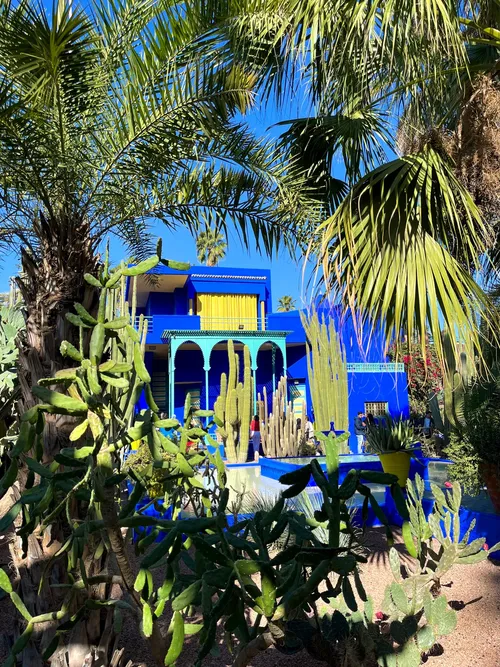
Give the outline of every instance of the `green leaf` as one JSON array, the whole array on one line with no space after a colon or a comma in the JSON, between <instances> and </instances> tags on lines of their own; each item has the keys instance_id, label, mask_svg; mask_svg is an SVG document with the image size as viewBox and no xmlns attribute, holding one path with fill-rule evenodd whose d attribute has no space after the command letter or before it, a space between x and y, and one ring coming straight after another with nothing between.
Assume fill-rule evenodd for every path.
<instances>
[{"instance_id":1,"label":"green leaf","mask_svg":"<svg viewBox=\"0 0 500 667\"><path fill-rule=\"evenodd\" d=\"M38 398L56 408L59 408L65 411L65 413L72 415L85 415L88 410L87 404L79 400L63 394L48 389L44 387L34 386L32 389L33 394Z\"/></svg>"},{"instance_id":2,"label":"green leaf","mask_svg":"<svg viewBox=\"0 0 500 667\"><path fill-rule=\"evenodd\" d=\"M10 594L13 591L11 583L9 578L7 574L3 568L0 568L0 588L5 591L5 592Z\"/></svg>"},{"instance_id":3,"label":"green leaf","mask_svg":"<svg viewBox=\"0 0 500 667\"><path fill-rule=\"evenodd\" d=\"M221 589L225 589L227 585L231 575L233 571L233 567L222 567L211 570L206 571L203 575L204 581L210 586Z\"/></svg>"},{"instance_id":4,"label":"green leaf","mask_svg":"<svg viewBox=\"0 0 500 667\"><path fill-rule=\"evenodd\" d=\"M410 523L404 520L402 528L402 534L404 542L409 554L413 557L417 559L417 550L414 542Z\"/></svg>"},{"instance_id":5,"label":"green leaf","mask_svg":"<svg viewBox=\"0 0 500 667\"><path fill-rule=\"evenodd\" d=\"M307 485L311 476L311 468L310 464L309 464L285 474L278 479L281 484L288 485L302 484L304 489Z\"/></svg>"},{"instance_id":6,"label":"green leaf","mask_svg":"<svg viewBox=\"0 0 500 667\"><path fill-rule=\"evenodd\" d=\"M78 425L72 431L69 436L70 441L74 442L80 439L86 432L88 428L89 424L88 419L85 419Z\"/></svg>"},{"instance_id":7,"label":"green leaf","mask_svg":"<svg viewBox=\"0 0 500 667\"><path fill-rule=\"evenodd\" d=\"M172 623L173 625L173 635L165 660L165 664L167 667L174 664L180 655L183 647L185 634L185 628L184 621L178 610L174 614ZM194 625L195 631L188 634L193 634L203 627L202 625Z\"/></svg>"},{"instance_id":8,"label":"green leaf","mask_svg":"<svg viewBox=\"0 0 500 667\"><path fill-rule=\"evenodd\" d=\"M5 532L15 520L19 514L22 508L22 502L19 501L12 506L0 520L0 533Z\"/></svg>"},{"instance_id":9,"label":"green leaf","mask_svg":"<svg viewBox=\"0 0 500 667\"><path fill-rule=\"evenodd\" d=\"M152 613L151 608L148 603L143 603L142 627L144 636L148 638L151 637L153 629L153 624Z\"/></svg>"},{"instance_id":10,"label":"green leaf","mask_svg":"<svg viewBox=\"0 0 500 667\"><path fill-rule=\"evenodd\" d=\"M195 601L198 597L201 589L202 580L200 579L189 586L180 593L172 602L172 609L175 611L181 611L187 607L195 603Z\"/></svg>"},{"instance_id":11,"label":"green leaf","mask_svg":"<svg viewBox=\"0 0 500 667\"><path fill-rule=\"evenodd\" d=\"M393 582L390 586L390 594L393 602L400 612L406 615L409 611L408 599L406 594L403 588L399 583Z\"/></svg>"},{"instance_id":12,"label":"green leaf","mask_svg":"<svg viewBox=\"0 0 500 667\"><path fill-rule=\"evenodd\" d=\"M166 555L172 546L179 532L175 529L169 531L165 537L155 546L155 548L146 555L141 562L141 570L145 569L146 570L150 568Z\"/></svg>"},{"instance_id":13,"label":"green leaf","mask_svg":"<svg viewBox=\"0 0 500 667\"><path fill-rule=\"evenodd\" d=\"M342 583L342 594L345 602L347 606L350 610L354 612L358 610L358 605L355 598L350 581L348 576L344 576Z\"/></svg>"},{"instance_id":14,"label":"green leaf","mask_svg":"<svg viewBox=\"0 0 500 667\"><path fill-rule=\"evenodd\" d=\"M176 455L176 461L178 466L180 470L185 476L190 477L194 476L195 472L182 453L178 452Z\"/></svg>"},{"instance_id":15,"label":"green leaf","mask_svg":"<svg viewBox=\"0 0 500 667\"><path fill-rule=\"evenodd\" d=\"M254 574L261 570L261 566L258 562L244 559L245 560L238 560L234 563L234 567L240 576L246 576Z\"/></svg>"},{"instance_id":16,"label":"green leaf","mask_svg":"<svg viewBox=\"0 0 500 667\"><path fill-rule=\"evenodd\" d=\"M22 616L29 622L32 618L32 616L25 606L23 602L16 592L12 591L10 594L11 600L14 604Z\"/></svg>"},{"instance_id":17,"label":"green leaf","mask_svg":"<svg viewBox=\"0 0 500 667\"><path fill-rule=\"evenodd\" d=\"M146 570L142 569L140 569L135 580L134 585L134 590L138 592L142 591L146 582Z\"/></svg>"},{"instance_id":18,"label":"green leaf","mask_svg":"<svg viewBox=\"0 0 500 667\"><path fill-rule=\"evenodd\" d=\"M420 651L429 651L436 642L436 638L431 626L426 624L417 631L416 640Z\"/></svg>"}]
</instances>

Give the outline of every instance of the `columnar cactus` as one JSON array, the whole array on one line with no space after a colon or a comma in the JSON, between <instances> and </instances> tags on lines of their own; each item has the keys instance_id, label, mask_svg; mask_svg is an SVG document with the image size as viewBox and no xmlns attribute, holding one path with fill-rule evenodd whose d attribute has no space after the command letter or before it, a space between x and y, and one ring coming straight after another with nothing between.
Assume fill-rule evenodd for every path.
<instances>
[{"instance_id":1,"label":"columnar cactus","mask_svg":"<svg viewBox=\"0 0 500 667\"><path fill-rule=\"evenodd\" d=\"M272 412L268 415L268 405L267 392L265 386L263 392L263 400L258 394L258 404L262 447L266 457L278 457L297 456L304 437L304 427L306 422L305 403L302 404L301 420L302 428L297 428L297 419L294 413L292 402L288 401L287 379L282 376L272 398Z\"/></svg>"},{"instance_id":2,"label":"columnar cactus","mask_svg":"<svg viewBox=\"0 0 500 667\"><path fill-rule=\"evenodd\" d=\"M239 382L239 357L234 348L234 343L230 340L228 344L229 374L222 373L220 384L220 393L214 405L215 418L218 425L218 431L222 439L226 452L227 460L232 463L239 462L246 462L248 453L250 426L252 407L253 385L251 371L250 349L245 345L243 349L243 382Z\"/></svg>"},{"instance_id":3,"label":"columnar cactus","mask_svg":"<svg viewBox=\"0 0 500 667\"><path fill-rule=\"evenodd\" d=\"M301 316L302 321L308 340L307 362L308 366L308 377L311 390L315 424L316 429L320 431L326 431L330 429L330 422L333 421L337 430L348 430L348 391L347 368L344 349L331 318L327 326L324 317L320 323L318 314L315 310L310 317Z\"/></svg>"}]
</instances>

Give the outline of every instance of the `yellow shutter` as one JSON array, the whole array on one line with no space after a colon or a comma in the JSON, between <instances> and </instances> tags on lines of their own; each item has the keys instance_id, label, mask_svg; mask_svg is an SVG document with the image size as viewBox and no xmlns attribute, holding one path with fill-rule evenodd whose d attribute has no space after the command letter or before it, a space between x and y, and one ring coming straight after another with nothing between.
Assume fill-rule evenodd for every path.
<instances>
[{"instance_id":1,"label":"yellow shutter","mask_svg":"<svg viewBox=\"0 0 500 667\"><path fill-rule=\"evenodd\" d=\"M246 330L257 330L257 295L237 294L197 294L196 311L201 319L201 330L239 330L242 328Z\"/></svg>"}]
</instances>

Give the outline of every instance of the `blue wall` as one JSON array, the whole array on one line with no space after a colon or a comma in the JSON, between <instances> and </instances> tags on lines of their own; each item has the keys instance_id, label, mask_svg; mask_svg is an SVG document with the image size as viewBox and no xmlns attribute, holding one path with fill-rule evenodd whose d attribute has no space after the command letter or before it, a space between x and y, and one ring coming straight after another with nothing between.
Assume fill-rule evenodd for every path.
<instances>
[{"instance_id":1,"label":"blue wall","mask_svg":"<svg viewBox=\"0 0 500 667\"><path fill-rule=\"evenodd\" d=\"M318 312L321 319L324 315L326 321L333 317L336 330L341 336L345 347L347 363L377 363L385 361L383 328L378 325L365 324L358 337L351 315L347 314L342 317L340 307L324 303L318 306ZM278 331L289 331L292 333L287 338L287 343L305 343L306 337L301 321L299 311L292 311L283 313L271 313L268 318L268 329Z\"/></svg>"},{"instance_id":2,"label":"blue wall","mask_svg":"<svg viewBox=\"0 0 500 667\"><path fill-rule=\"evenodd\" d=\"M184 286L168 293L150 292L144 312L147 316L162 315L187 315L189 311L189 299L195 299L197 293L227 294L256 294L259 301L265 301L266 313L270 313L272 309L271 290L271 279L269 270L262 270L197 266L191 267L188 271L178 272L163 266L155 268L152 272L157 275L187 275L187 280ZM260 305L258 314L260 318Z\"/></svg>"},{"instance_id":3,"label":"blue wall","mask_svg":"<svg viewBox=\"0 0 500 667\"><path fill-rule=\"evenodd\" d=\"M359 411L364 411L366 402L387 401L389 413L395 417L404 416L409 418L409 406L406 373L358 373L348 373L349 403L349 431L351 432L350 445L352 451L357 453L357 442L354 432L354 419Z\"/></svg>"},{"instance_id":4,"label":"blue wall","mask_svg":"<svg viewBox=\"0 0 500 667\"><path fill-rule=\"evenodd\" d=\"M377 373L358 372L348 373L350 446L353 452L357 452L357 441L354 434L354 419L358 411L363 411L366 402L387 401L390 414L409 416L409 405L406 384L406 375L402 373ZM203 410L206 405L206 392L202 353L197 350L178 350L176 357L175 413L181 420L183 415L183 409L186 393L197 388L200 392L200 405ZM288 373L289 380L306 381L306 390L307 412L313 416L310 388L308 382L304 347L292 347L287 350L289 358ZM220 377L222 372L228 373L228 359L226 350L214 350L211 355L209 376L209 407L212 408L220 390ZM256 374L257 392L263 395L263 387L266 386L269 400L272 393L272 363L270 350L261 350L258 356L258 368ZM147 362L148 367L160 371L167 371L167 362L163 359L150 360L148 355ZM283 370L281 355L278 350L276 357L276 382L281 377ZM243 364L239 365L242 373Z\"/></svg>"},{"instance_id":5,"label":"blue wall","mask_svg":"<svg viewBox=\"0 0 500 667\"><path fill-rule=\"evenodd\" d=\"M186 285L169 293L150 292L145 308L137 310L152 317L147 343L152 345L164 343L161 337L165 329L200 331L200 320L198 316L188 315L190 298L194 299L197 293L232 294L257 294L259 299L265 301L268 318L267 330L290 332L287 338L287 379L306 383L306 396L308 412L313 413L307 373L305 335L298 310L287 313L271 313L271 288L270 271L246 269L196 266L185 272L177 272L162 266L155 272L167 275L187 275ZM353 433L353 423L358 410L363 410L367 401L387 401L391 415L409 414L408 397L405 374L355 372L349 374L349 430ZM377 363L386 361L382 327L365 324L359 339L350 313L342 318L340 307L318 302L320 317L323 313L326 319L333 318L337 332L341 335L345 348L347 361L351 363ZM176 357L175 411L178 417L182 418L186 391L199 388L201 408L205 408L206 402L205 376L201 350L178 350ZM221 372L228 372L227 351L213 350L210 362L208 398L210 408L218 396ZM272 363L270 350L261 350L257 360L256 385L259 394L266 385L269 396L272 392ZM149 369L166 372L167 364L166 359L154 359L149 352L146 361ZM277 381L283 373L281 353L277 350L275 372ZM357 441L352 434L351 449L356 452ZM196 332L192 338L196 342Z\"/></svg>"}]
</instances>

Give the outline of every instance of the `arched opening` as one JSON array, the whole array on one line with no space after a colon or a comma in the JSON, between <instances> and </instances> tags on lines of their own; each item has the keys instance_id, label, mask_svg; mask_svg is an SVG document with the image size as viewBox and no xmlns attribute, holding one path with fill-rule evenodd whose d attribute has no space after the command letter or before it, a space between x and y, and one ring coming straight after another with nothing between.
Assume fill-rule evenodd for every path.
<instances>
[{"instance_id":1,"label":"arched opening","mask_svg":"<svg viewBox=\"0 0 500 667\"><path fill-rule=\"evenodd\" d=\"M192 341L185 341L180 345L175 354L174 363L175 368L173 382L173 408L176 416L181 422L184 417L184 407L187 395L190 394L191 398L191 404L198 409L205 408L206 402L206 394L204 364L204 359L202 350L198 344Z\"/></svg>"},{"instance_id":2,"label":"arched opening","mask_svg":"<svg viewBox=\"0 0 500 667\"><path fill-rule=\"evenodd\" d=\"M271 409L273 392L284 372L284 360L282 352L278 345L272 341L264 341L259 348L257 356L256 386L257 394L263 395L265 386L268 399L268 409Z\"/></svg>"},{"instance_id":3,"label":"arched opening","mask_svg":"<svg viewBox=\"0 0 500 667\"><path fill-rule=\"evenodd\" d=\"M220 394L220 379L222 373L229 374L228 340L221 340L214 344L210 353L209 363L210 367L209 376L209 403L211 409ZM241 341L237 340L233 340L235 351L238 355L240 360L239 367L239 381L243 381L243 349L245 344Z\"/></svg>"}]
</instances>

